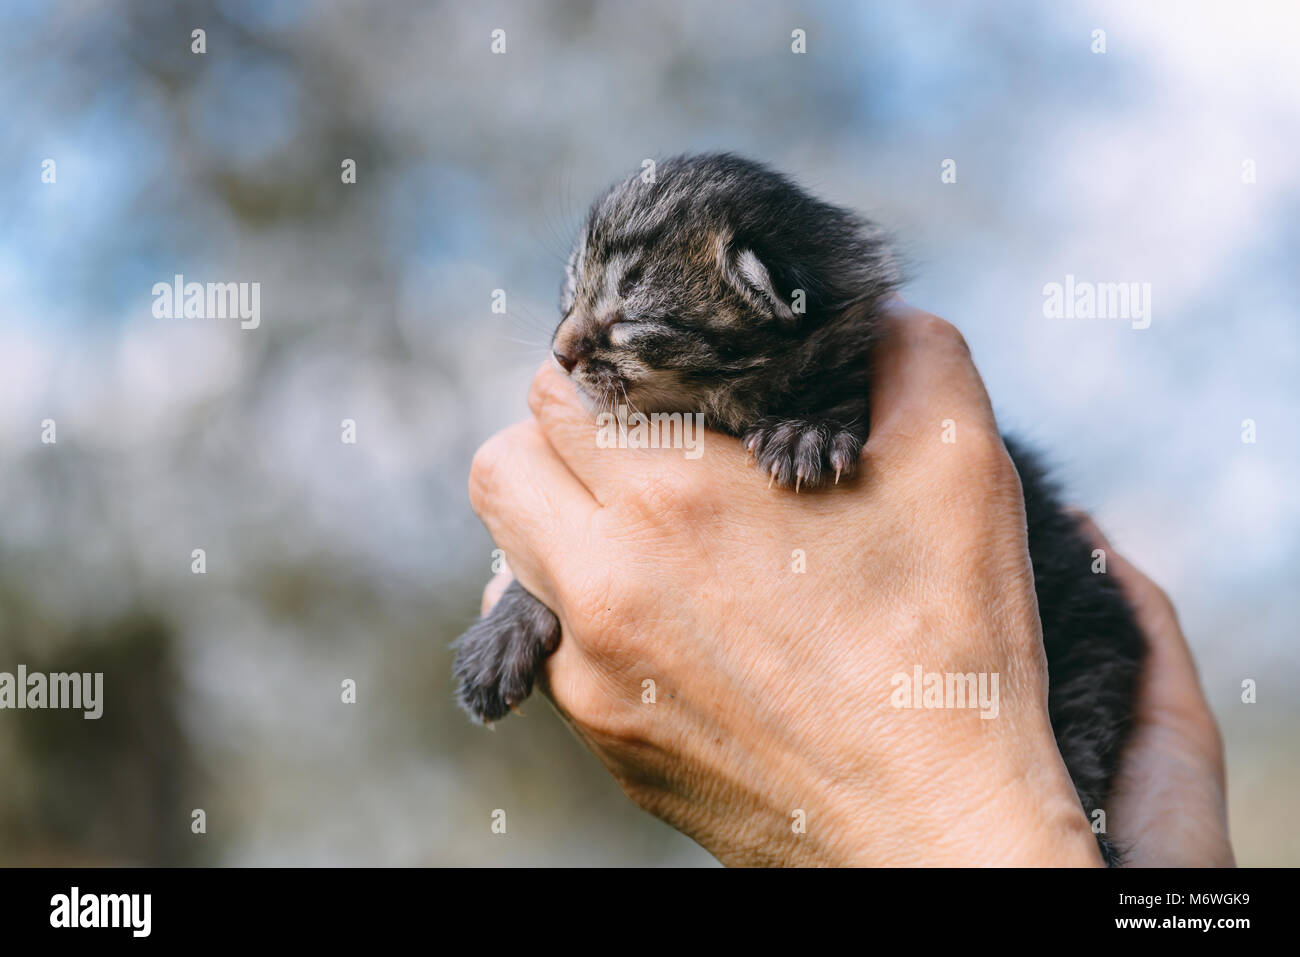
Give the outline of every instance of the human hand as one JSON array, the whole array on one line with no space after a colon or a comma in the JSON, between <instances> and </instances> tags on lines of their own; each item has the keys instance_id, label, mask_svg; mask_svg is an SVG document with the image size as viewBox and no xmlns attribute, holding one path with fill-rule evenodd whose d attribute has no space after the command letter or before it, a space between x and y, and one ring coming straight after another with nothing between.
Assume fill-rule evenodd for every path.
<instances>
[{"instance_id":1,"label":"human hand","mask_svg":"<svg viewBox=\"0 0 1300 957\"><path fill-rule=\"evenodd\" d=\"M986 393L959 334L944 321L897 304L875 356L872 429L857 482L800 498L771 490L746 463L739 441L710 434L704 457L690 461L674 450L598 450L593 421L565 379L548 367L535 380L530 399L535 418L495 436L477 454L471 476L471 499L525 587L558 614L564 633L548 664L545 688L567 720L639 804L690 835L726 863L835 864L1099 864L1101 858L1056 747L1047 715L1046 673L1019 480L998 433ZM998 717L984 721L976 710L912 710L891 705L891 677L925 671L998 674ZM956 423L957 442L940 442L944 421ZM791 570L795 549L805 553L808 573ZM647 679L656 685L654 704L642 700Z\"/></svg>"}]
</instances>

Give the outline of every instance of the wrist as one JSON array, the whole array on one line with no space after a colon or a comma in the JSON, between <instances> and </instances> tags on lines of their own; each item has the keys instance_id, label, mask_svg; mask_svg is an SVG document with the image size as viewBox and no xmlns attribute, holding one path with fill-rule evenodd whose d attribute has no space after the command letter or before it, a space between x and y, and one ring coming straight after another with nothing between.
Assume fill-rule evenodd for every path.
<instances>
[{"instance_id":1,"label":"wrist","mask_svg":"<svg viewBox=\"0 0 1300 957\"><path fill-rule=\"evenodd\" d=\"M1018 763L997 774L979 757L953 764L945 773L930 770L883 791L898 798L871 800L864 792L847 786L838 788L822 814L828 839L821 843L822 863L834 866L928 866L1083 867L1104 866L1095 837L1052 739L1039 755L1024 754Z\"/></svg>"}]
</instances>

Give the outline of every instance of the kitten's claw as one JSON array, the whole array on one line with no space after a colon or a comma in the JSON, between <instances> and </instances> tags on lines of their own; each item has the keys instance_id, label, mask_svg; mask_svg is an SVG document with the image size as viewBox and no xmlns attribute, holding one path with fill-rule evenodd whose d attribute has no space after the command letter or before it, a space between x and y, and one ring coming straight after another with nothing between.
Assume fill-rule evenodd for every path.
<instances>
[{"instance_id":1,"label":"kitten's claw","mask_svg":"<svg viewBox=\"0 0 1300 957\"><path fill-rule=\"evenodd\" d=\"M742 440L748 454L753 456L757 465L769 473L769 487L793 488L798 494L804 487L813 488L821 486L833 470L835 484L853 475L861 450L861 438L849 430L833 423L813 420L793 420L769 418L755 423L744 433Z\"/></svg>"}]
</instances>

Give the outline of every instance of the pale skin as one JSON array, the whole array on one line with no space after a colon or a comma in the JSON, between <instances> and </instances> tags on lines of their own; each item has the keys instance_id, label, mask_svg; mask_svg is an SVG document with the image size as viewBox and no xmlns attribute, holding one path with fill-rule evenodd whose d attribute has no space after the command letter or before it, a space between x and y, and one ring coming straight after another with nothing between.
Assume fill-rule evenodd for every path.
<instances>
[{"instance_id":1,"label":"pale skin","mask_svg":"<svg viewBox=\"0 0 1300 957\"><path fill-rule=\"evenodd\" d=\"M799 495L767 488L736 439L709 433L703 457L689 461L680 450L598 449L592 415L560 372L547 366L534 379L529 401L534 417L491 438L474 458L470 499L522 583L559 615L564 639L547 664L542 690L635 802L699 842L725 864L1101 866L1100 854L1054 742L1046 709L1047 678L1018 477L1002 444L987 395L963 339L950 324L896 300L875 358L872 429L858 477L839 487ZM1229 865L1222 745L1171 605L1156 587L1094 533L1138 613L1152 650L1141 694L1138 723L1108 815L1108 829L1138 865ZM996 672L1000 679L998 717L982 720L977 710L914 710L892 706L890 678L919 664L927 671ZM501 574L484 593L487 609L510 579ZM941 441L945 419L956 424L956 442ZM806 571L796 573L796 548L805 553ZM655 703L645 702L646 680L654 681Z\"/></svg>"}]
</instances>

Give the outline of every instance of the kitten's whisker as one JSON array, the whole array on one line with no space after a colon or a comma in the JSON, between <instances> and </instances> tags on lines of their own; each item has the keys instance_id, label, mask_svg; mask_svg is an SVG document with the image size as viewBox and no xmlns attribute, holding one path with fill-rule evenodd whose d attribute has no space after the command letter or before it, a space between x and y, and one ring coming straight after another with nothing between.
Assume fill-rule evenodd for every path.
<instances>
[{"instance_id":1,"label":"kitten's whisker","mask_svg":"<svg viewBox=\"0 0 1300 957\"><path fill-rule=\"evenodd\" d=\"M620 381L618 385L623 394L624 403L632 412L638 415L643 415L630 401L625 384Z\"/></svg>"},{"instance_id":2,"label":"kitten's whisker","mask_svg":"<svg viewBox=\"0 0 1300 957\"><path fill-rule=\"evenodd\" d=\"M497 337L502 340L522 345L524 345L543 353L549 353L549 348L532 341L521 339L515 337L502 335Z\"/></svg>"}]
</instances>

